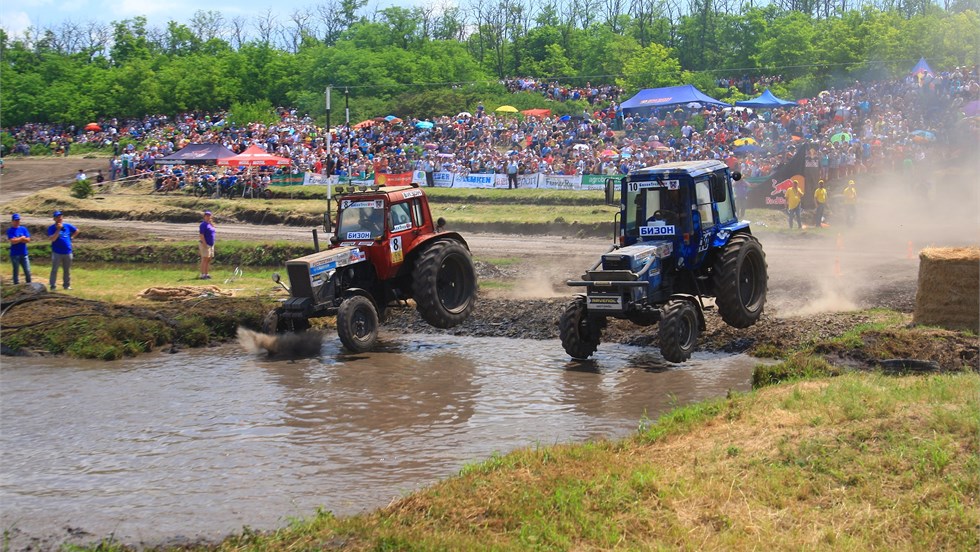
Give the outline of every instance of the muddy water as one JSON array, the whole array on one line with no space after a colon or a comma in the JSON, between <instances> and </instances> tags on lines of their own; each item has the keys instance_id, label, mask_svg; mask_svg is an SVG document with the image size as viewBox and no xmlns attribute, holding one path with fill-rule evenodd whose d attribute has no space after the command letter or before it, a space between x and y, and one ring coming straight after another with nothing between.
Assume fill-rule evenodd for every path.
<instances>
[{"instance_id":1,"label":"muddy water","mask_svg":"<svg viewBox=\"0 0 980 552\"><path fill-rule=\"evenodd\" d=\"M244 527L268 529L284 525L289 517L308 516L319 506L341 515L382 506L396 497L457 472L465 464L526 445L558 443L630 435L644 418L653 418L673 406L748 388L754 360L744 357L702 355L682 365L667 366L654 350L603 344L593 362L569 362L557 341L386 335L381 352L355 356L344 354L331 335L317 359L269 360L230 346L109 363L38 359L3 358L0 433L2 530L13 529L14 550L41 536L44 543L85 542L111 534L125 543L158 543L186 539L215 539Z\"/></svg>"}]
</instances>

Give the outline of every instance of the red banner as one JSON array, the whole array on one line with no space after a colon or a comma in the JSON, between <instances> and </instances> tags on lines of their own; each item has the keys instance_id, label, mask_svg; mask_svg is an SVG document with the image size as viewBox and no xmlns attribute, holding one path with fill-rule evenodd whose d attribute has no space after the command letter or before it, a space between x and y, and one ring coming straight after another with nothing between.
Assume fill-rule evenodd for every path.
<instances>
[{"instance_id":1,"label":"red banner","mask_svg":"<svg viewBox=\"0 0 980 552\"><path fill-rule=\"evenodd\" d=\"M375 184L379 186L409 186L412 182L413 172L405 172L392 174L386 173L379 173L375 174Z\"/></svg>"}]
</instances>

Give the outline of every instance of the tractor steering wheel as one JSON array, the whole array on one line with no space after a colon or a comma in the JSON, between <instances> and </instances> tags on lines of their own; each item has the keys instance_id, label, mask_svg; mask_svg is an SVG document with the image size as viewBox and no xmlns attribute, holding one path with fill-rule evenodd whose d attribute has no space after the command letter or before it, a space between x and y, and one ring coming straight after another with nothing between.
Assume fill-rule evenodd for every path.
<instances>
[{"instance_id":1,"label":"tractor steering wheel","mask_svg":"<svg viewBox=\"0 0 980 552\"><path fill-rule=\"evenodd\" d=\"M670 210L658 210L653 213L652 219L658 219L672 224L676 224L679 215L675 212Z\"/></svg>"}]
</instances>

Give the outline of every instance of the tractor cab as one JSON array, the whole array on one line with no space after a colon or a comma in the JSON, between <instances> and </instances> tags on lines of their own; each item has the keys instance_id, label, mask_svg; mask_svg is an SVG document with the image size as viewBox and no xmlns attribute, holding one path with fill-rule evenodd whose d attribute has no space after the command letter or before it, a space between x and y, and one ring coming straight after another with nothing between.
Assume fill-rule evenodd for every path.
<instances>
[{"instance_id":1,"label":"tractor cab","mask_svg":"<svg viewBox=\"0 0 980 552\"><path fill-rule=\"evenodd\" d=\"M379 272L379 278L385 280L395 277L405 260L407 252L413 251L416 245L432 237L439 229L431 219L424 192L419 188L410 186L390 187L371 187L361 190L352 186L349 190L340 189L339 193L336 230L331 241L331 247L346 246L356 246L363 250Z\"/></svg>"},{"instance_id":2,"label":"tractor cab","mask_svg":"<svg viewBox=\"0 0 980 552\"><path fill-rule=\"evenodd\" d=\"M636 170L623 180L620 242L622 246L653 241L669 241L687 266L699 265L721 228L728 227L733 231L737 222L729 178L739 179L741 174L730 175L727 165L717 161L697 161L672 163Z\"/></svg>"}]
</instances>

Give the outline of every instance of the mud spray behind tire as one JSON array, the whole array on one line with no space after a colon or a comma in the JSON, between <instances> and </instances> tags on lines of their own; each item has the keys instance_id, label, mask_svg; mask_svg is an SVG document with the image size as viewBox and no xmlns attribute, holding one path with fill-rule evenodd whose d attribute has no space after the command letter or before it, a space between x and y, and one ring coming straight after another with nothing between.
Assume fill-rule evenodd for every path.
<instances>
[{"instance_id":1,"label":"mud spray behind tire","mask_svg":"<svg viewBox=\"0 0 980 552\"><path fill-rule=\"evenodd\" d=\"M319 355L324 338L324 333L319 331L307 331L296 333L290 332L274 335L254 331L239 327L237 331L237 337L240 345L247 351L253 354L267 353L269 357L284 358L294 358L311 357Z\"/></svg>"}]
</instances>

